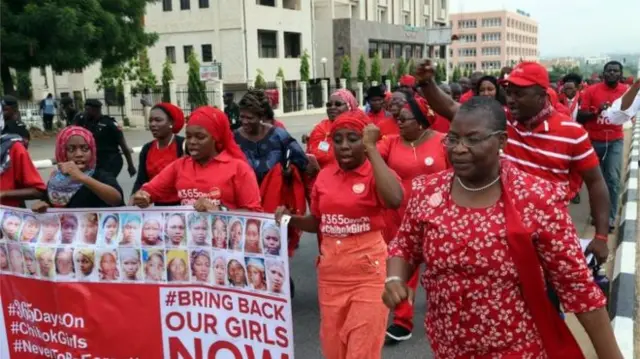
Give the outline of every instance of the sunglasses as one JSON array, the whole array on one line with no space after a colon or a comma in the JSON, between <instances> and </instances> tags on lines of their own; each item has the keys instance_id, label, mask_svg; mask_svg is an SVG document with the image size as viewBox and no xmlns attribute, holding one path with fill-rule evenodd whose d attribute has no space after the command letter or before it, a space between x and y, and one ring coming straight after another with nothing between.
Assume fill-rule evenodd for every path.
<instances>
[{"instance_id":1,"label":"sunglasses","mask_svg":"<svg viewBox=\"0 0 640 359\"><path fill-rule=\"evenodd\" d=\"M328 102L326 103L326 107L340 107L346 104L344 103L346 102L337 101L333 101L335 102Z\"/></svg>"}]
</instances>

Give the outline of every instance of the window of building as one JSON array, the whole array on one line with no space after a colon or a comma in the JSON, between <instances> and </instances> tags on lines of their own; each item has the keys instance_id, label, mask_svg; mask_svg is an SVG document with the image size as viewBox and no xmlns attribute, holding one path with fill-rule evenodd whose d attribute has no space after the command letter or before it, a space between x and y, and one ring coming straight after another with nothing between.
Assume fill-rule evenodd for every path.
<instances>
[{"instance_id":1,"label":"window of building","mask_svg":"<svg viewBox=\"0 0 640 359\"><path fill-rule=\"evenodd\" d=\"M421 45L415 45L414 52L414 57L417 58L423 58L423 46Z\"/></svg>"},{"instance_id":2,"label":"window of building","mask_svg":"<svg viewBox=\"0 0 640 359\"><path fill-rule=\"evenodd\" d=\"M474 62L460 62L459 65L460 68L467 70L467 69L474 70L476 69L476 63Z\"/></svg>"},{"instance_id":3,"label":"window of building","mask_svg":"<svg viewBox=\"0 0 640 359\"><path fill-rule=\"evenodd\" d=\"M477 27L477 23L475 19L473 20L459 20L458 23L458 27L461 28L475 28Z\"/></svg>"},{"instance_id":4,"label":"window of building","mask_svg":"<svg viewBox=\"0 0 640 359\"><path fill-rule=\"evenodd\" d=\"M501 41L501 33L497 32L494 32L490 33L482 33L482 41L484 42L497 41Z\"/></svg>"},{"instance_id":5,"label":"window of building","mask_svg":"<svg viewBox=\"0 0 640 359\"><path fill-rule=\"evenodd\" d=\"M285 58L299 58L301 55L301 34L292 32L284 32L284 40L285 54Z\"/></svg>"},{"instance_id":6,"label":"window of building","mask_svg":"<svg viewBox=\"0 0 640 359\"><path fill-rule=\"evenodd\" d=\"M381 57L384 58L391 58L391 45L388 43L380 43L380 47Z\"/></svg>"},{"instance_id":7,"label":"window of building","mask_svg":"<svg viewBox=\"0 0 640 359\"><path fill-rule=\"evenodd\" d=\"M275 0L256 0L257 5L268 6L275 7Z\"/></svg>"},{"instance_id":8,"label":"window of building","mask_svg":"<svg viewBox=\"0 0 640 359\"><path fill-rule=\"evenodd\" d=\"M188 59L190 55L193 51L193 46L189 45L185 45L184 47L183 45L183 50L184 62L187 63L188 63Z\"/></svg>"},{"instance_id":9,"label":"window of building","mask_svg":"<svg viewBox=\"0 0 640 359\"><path fill-rule=\"evenodd\" d=\"M373 41L369 41L369 58L374 58L378 52L378 43Z\"/></svg>"},{"instance_id":10,"label":"window of building","mask_svg":"<svg viewBox=\"0 0 640 359\"><path fill-rule=\"evenodd\" d=\"M167 58L170 62L175 64L176 62L176 54L175 47L173 46L167 46L168 47L165 47L166 60Z\"/></svg>"},{"instance_id":11,"label":"window of building","mask_svg":"<svg viewBox=\"0 0 640 359\"><path fill-rule=\"evenodd\" d=\"M412 45L404 45L404 56L407 60L408 59L413 57Z\"/></svg>"},{"instance_id":12,"label":"window of building","mask_svg":"<svg viewBox=\"0 0 640 359\"><path fill-rule=\"evenodd\" d=\"M402 45L400 44L394 44L393 47L394 58L401 58L402 56Z\"/></svg>"},{"instance_id":13,"label":"window of building","mask_svg":"<svg viewBox=\"0 0 640 359\"><path fill-rule=\"evenodd\" d=\"M213 60L212 45L210 44L203 44L202 46L201 44L202 58L202 62L204 63L208 62L212 62Z\"/></svg>"},{"instance_id":14,"label":"window of building","mask_svg":"<svg viewBox=\"0 0 640 359\"><path fill-rule=\"evenodd\" d=\"M440 0L440 9L447 9L447 4L446 0Z\"/></svg>"},{"instance_id":15,"label":"window of building","mask_svg":"<svg viewBox=\"0 0 640 359\"><path fill-rule=\"evenodd\" d=\"M497 70L501 68L501 62L499 61L483 61L482 60L481 65L482 70Z\"/></svg>"},{"instance_id":16,"label":"window of building","mask_svg":"<svg viewBox=\"0 0 640 359\"><path fill-rule=\"evenodd\" d=\"M40 76L46 77L46 71L45 67L40 67Z\"/></svg>"},{"instance_id":17,"label":"window of building","mask_svg":"<svg viewBox=\"0 0 640 359\"><path fill-rule=\"evenodd\" d=\"M461 42L467 43L471 43L476 42L477 39L476 34L462 34L464 35L460 35L459 40Z\"/></svg>"},{"instance_id":18,"label":"window of building","mask_svg":"<svg viewBox=\"0 0 640 359\"><path fill-rule=\"evenodd\" d=\"M172 11L172 1L174 0L164 0L162 1L163 11L167 12L168 11Z\"/></svg>"},{"instance_id":19,"label":"window of building","mask_svg":"<svg viewBox=\"0 0 640 359\"><path fill-rule=\"evenodd\" d=\"M300 0L283 0L282 2L283 8L293 10L299 10L301 9L300 4Z\"/></svg>"},{"instance_id":20,"label":"window of building","mask_svg":"<svg viewBox=\"0 0 640 359\"><path fill-rule=\"evenodd\" d=\"M181 11L182 10L189 10L190 8L190 1L192 0L180 0Z\"/></svg>"},{"instance_id":21,"label":"window of building","mask_svg":"<svg viewBox=\"0 0 640 359\"><path fill-rule=\"evenodd\" d=\"M462 48L458 50L458 56L463 57L475 57L476 55L476 48Z\"/></svg>"},{"instance_id":22,"label":"window of building","mask_svg":"<svg viewBox=\"0 0 640 359\"><path fill-rule=\"evenodd\" d=\"M482 55L487 56L495 56L500 55L501 51L501 48L499 47L483 47L482 50Z\"/></svg>"},{"instance_id":23,"label":"window of building","mask_svg":"<svg viewBox=\"0 0 640 359\"><path fill-rule=\"evenodd\" d=\"M501 18L486 18L482 19L482 27L497 27L501 26Z\"/></svg>"},{"instance_id":24,"label":"window of building","mask_svg":"<svg viewBox=\"0 0 640 359\"><path fill-rule=\"evenodd\" d=\"M199 8L209 8L209 0L199 0Z\"/></svg>"},{"instance_id":25,"label":"window of building","mask_svg":"<svg viewBox=\"0 0 640 359\"><path fill-rule=\"evenodd\" d=\"M277 31L265 30L258 30L258 36L259 58L278 58L277 35Z\"/></svg>"}]
</instances>

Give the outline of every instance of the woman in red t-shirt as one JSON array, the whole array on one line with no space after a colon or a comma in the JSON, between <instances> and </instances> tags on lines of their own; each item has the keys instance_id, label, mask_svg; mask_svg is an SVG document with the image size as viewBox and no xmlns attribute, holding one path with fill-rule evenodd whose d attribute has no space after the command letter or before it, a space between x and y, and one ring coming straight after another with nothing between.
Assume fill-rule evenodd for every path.
<instances>
[{"instance_id":1,"label":"woman in red t-shirt","mask_svg":"<svg viewBox=\"0 0 640 359\"><path fill-rule=\"evenodd\" d=\"M0 136L0 205L19 207L25 207L25 200L41 198L46 188L46 187L40 175L34 165L25 146L22 138L18 135L8 133ZM0 131L3 124L2 119L0 119Z\"/></svg>"},{"instance_id":2,"label":"woman in red t-shirt","mask_svg":"<svg viewBox=\"0 0 640 359\"><path fill-rule=\"evenodd\" d=\"M151 108L149 122L149 127L154 139L143 146L139 156L139 167L136 180L132 190L132 194L136 193L143 185L151 180L173 161L183 156L184 152L184 137L177 135L184 126L185 121L183 111L178 107L170 103L160 103ZM176 196L175 198L164 198L155 205L175 205L179 204L179 200Z\"/></svg>"},{"instance_id":3,"label":"woman in red t-shirt","mask_svg":"<svg viewBox=\"0 0 640 359\"><path fill-rule=\"evenodd\" d=\"M311 215L291 215L290 225L304 231L321 234L320 255L316 264L318 275L318 292L321 316L320 340L324 357L330 359L355 358L380 359L388 313L380 301L380 292L384 285L386 274L385 267L387 252L382 232L385 225L383 208L399 208L403 199L403 190L398 176L388 168L376 147L379 130L372 123L365 129L369 120L362 111L343 113L333 121L329 137L333 144L334 162L329 164L318 175L311 194ZM276 221L280 221L287 210L280 206L276 212Z\"/></svg>"},{"instance_id":4,"label":"woman in red t-shirt","mask_svg":"<svg viewBox=\"0 0 640 359\"><path fill-rule=\"evenodd\" d=\"M261 211L260 193L254 172L247 162L246 158L234 139L226 115L216 108L204 106L197 109L191 114L186 130L186 145L189 155L174 161L149 182L143 185L141 189L133 195L134 205L144 208L165 198L179 198L181 205L193 205L197 211L211 211L225 208L237 210Z\"/></svg>"}]
</instances>

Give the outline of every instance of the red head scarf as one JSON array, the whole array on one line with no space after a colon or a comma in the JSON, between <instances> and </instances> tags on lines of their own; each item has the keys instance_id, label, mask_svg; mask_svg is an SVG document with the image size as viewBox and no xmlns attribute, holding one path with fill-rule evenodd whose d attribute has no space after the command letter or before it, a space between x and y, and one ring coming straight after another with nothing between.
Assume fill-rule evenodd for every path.
<instances>
[{"instance_id":1,"label":"red head scarf","mask_svg":"<svg viewBox=\"0 0 640 359\"><path fill-rule=\"evenodd\" d=\"M360 110L350 111L341 114L332 122L331 131L331 138L335 132L342 129L347 129L352 130L362 135L364 129L369 122L369 118L364 112Z\"/></svg>"},{"instance_id":2,"label":"red head scarf","mask_svg":"<svg viewBox=\"0 0 640 359\"><path fill-rule=\"evenodd\" d=\"M414 76L408 75L402 75L399 81L400 86L404 86L414 88L416 84L416 80Z\"/></svg>"},{"instance_id":3,"label":"red head scarf","mask_svg":"<svg viewBox=\"0 0 640 359\"><path fill-rule=\"evenodd\" d=\"M345 89L338 89L332 93L332 95L336 95L346 103L349 111L353 111L358 109L359 108L358 103L354 96L349 90Z\"/></svg>"},{"instance_id":4,"label":"red head scarf","mask_svg":"<svg viewBox=\"0 0 640 359\"><path fill-rule=\"evenodd\" d=\"M216 150L219 152L226 151L231 157L246 161L246 157L241 149L235 141L234 136L230 128L229 120L225 114L221 111L219 109L207 106L201 106L191 113L188 123L188 125L203 127L212 137L215 141Z\"/></svg>"},{"instance_id":5,"label":"red head scarf","mask_svg":"<svg viewBox=\"0 0 640 359\"><path fill-rule=\"evenodd\" d=\"M56 162L60 163L70 161L67 157L66 146L71 136L79 136L83 138L89 147L91 152L91 157L90 161L87 165L87 169L94 169L96 165L96 146L94 138L91 132L84 128L79 126L69 126L60 131L56 137L55 154Z\"/></svg>"},{"instance_id":6,"label":"red head scarf","mask_svg":"<svg viewBox=\"0 0 640 359\"><path fill-rule=\"evenodd\" d=\"M169 116L173 122L173 126L172 131L175 134L179 133L184 126L185 122L184 114L182 110L178 107L170 103L162 102L164 103L159 103L154 106L154 108L159 108L166 112Z\"/></svg>"}]
</instances>

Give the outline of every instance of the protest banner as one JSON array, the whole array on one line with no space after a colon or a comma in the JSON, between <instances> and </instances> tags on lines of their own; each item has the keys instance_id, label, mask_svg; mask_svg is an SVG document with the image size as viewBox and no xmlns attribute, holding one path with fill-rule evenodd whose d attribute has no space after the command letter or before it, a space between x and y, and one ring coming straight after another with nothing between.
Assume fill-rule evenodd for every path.
<instances>
[{"instance_id":1,"label":"protest banner","mask_svg":"<svg viewBox=\"0 0 640 359\"><path fill-rule=\"evenodd\" d=\"M281 228L275 224L272 214L237 212L198 213L186 207L154 207L143 210L129 207L103 210L54 209L45 214L35 214L27 210L0 206L0 358L51 358L78 359L82 358L257 359L293 359L293 343L286 225Z\"/></svg>"}]
</instances>

